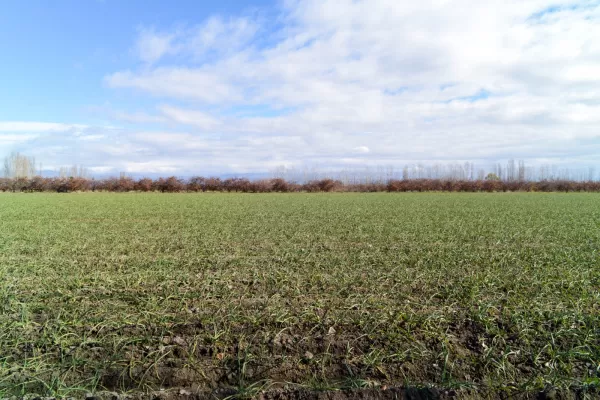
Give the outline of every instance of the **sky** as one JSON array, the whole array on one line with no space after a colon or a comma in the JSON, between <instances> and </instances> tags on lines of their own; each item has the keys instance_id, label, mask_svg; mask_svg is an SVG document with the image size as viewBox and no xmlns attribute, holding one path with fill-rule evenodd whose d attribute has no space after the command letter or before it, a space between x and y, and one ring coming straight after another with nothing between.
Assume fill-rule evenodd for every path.
<instances>
[{"instance_id":1,"label":"sky","mask_svg":"<svg viewBox=\"0 0 600 400\"><path fill-rule=\"evenodd\" d=\"M480 165L515 158L534 165L600 166L600 0L421 0L279 0L222 1L76 0L6 0L0 3L0 156L16 151L33 157L49 171L76 164L84 166L94 174L172 175L264 173L279 168L354 168L403 165L418 162L473 162Z\"/></svg>"}]
</instances>

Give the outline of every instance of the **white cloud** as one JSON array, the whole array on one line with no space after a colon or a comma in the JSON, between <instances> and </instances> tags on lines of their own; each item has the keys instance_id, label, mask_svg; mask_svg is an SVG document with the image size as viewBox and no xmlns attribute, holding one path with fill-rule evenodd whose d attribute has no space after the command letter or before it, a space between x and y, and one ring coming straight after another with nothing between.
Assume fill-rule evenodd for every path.
<instances>
[{"instance_id":1,"label":"white cloud","mask_svg":"<svg viewBox=\"0 0 600 400\"><path fill-rule=\"evenodd\" d=\"M140 29L138 35L134 50L140 60L146 63L154 63L169 55L179 55L195 60L199 60L211 54L218 55L229 54L238 50L252 41L259 29L258 21L244 17L234 17L226 19L219 16L214 16L209 18L203 23L193 27L180 27L168 32L144 28Z\"/></svg>"},{"instance_id":2,"label":"white cloud","mask_svg":"<svg viewBox=\"0 0 600 400\"><path fill-rule=\"evenodd\" d=\"M567 69L565 74L566 78L570 81L581 82L596 82L600 74L600 61L596 64L582 65L578 65Z\"/></svg>"},{"instance_id":3,"label":"white cloud","mask_svg":"<svg viewBox=\"0 0 600 400\"><path fill-rule=\"evenodd\" d=\"M86 131L86 135L106 135L88 143L78 142L78 152L97 164L108 163L118 170L140 171L144 168L185 173L263 171L278 165L390 165L415 160L489 160L518 158L597 163L600 135L600 5L594 0L480 0L434 0L414 2L391 0L286 0L276 18L214 16L194 26L178 26L171 30L141 29L133 47L143 64L106 75L105 83L113 89L131 89L146 102L151 101L150 110L111 113L115 119L145 126L128 128L131 132ZM64 129L63 124L9 130L0 123L0 131L31 133Z\"/></svg>"},{"instance_id":4,"label":"white cloud","mask_svg":"<svg viewBox=\"0 0 600 400\"><path fill-rule=\"evenodd\" d=\"M90 135L79 135L77 139L81 141L98 141L103 139L107 137L106 136L102 134L92 134Z\"/></svg>"},{"instance_id":5,"label":"white cloud","mask_svg":"<svg viewBox=\"0 0 600 400\"><path fill-rule=\"evenodd\" d=\"M111 117L119 121L131 123L137 123L141 124L148 123L159 123L164 122L167 120L161 116L155 115L151 115L147 113L143 112L132 112L114 111L109 113Z\"/></svg>"},{"instance_id":6,"label":"white cloud","mask_svg":"<svg viewBox=\"0 0 600 400\"><path fill-rule=\"evenodd\" d=\"M242 101L243 97L238 93L232 84L223 81L219 81L220 77L211 72L205 73L199 70L184 67L180 68L159 68L138 76L130 71L118 72L107 77L106 81L110 87L131 87L157 95L165 95L176 98L199 99L209 103L216 103L226 101Z\"/></svg>"},{"instance_id":7,"label":"white cloud","mask_svg":"<svg viewBox=\"0 0 600 400\"><path fill-rule=\"evenodd\" d=\"M172 33L167 34L159 33L152 29L141 29L137 41L135 48L138 57L143 61L149 63L154 63L167 54L174 52L173 44L176 34Z\"/></svg>"},{"instance_id":8,"label":"white cloud","mask_svg":"<svg viewBox=\"0 0 600 400\"><path fill-rule=\"evenodd\" d=\"M175 173L180 169L176 164L169 161L153 160L154 161L136 162L128 162L124 163L124 171L131 173L141 174L146 173L170 174Z\"/></svg>"},{"instance_id":9,"label":"white cloud","mask_svg":"<svg viewBox=\"0 0 600 400\"><path fill-rule=\"evenodd\" d=\"M113 172L114 168L110 166L91 166L87 169L93 174L105 174Z\"/></svg>"},{"instance_id":10,"label":"white cloud","mask_svg":"<svg viewBox=\"0 0 600 400\"><path fill-rule=\"evenodd\" d=\"M600 51L596 38L600 36L600 5L584 1L568 1L561 7L547 0L480 1L460 0L399 3L394 0L360 1L309 0L287 2L281 18L285 27L270 36L272 45L260 47L241 41L235 32L245 32L244 23L225 24L222 19L211 19L178 38L180 52L202 54L214 47L227 47L227 37L231 35L231 51L221 53L194 66L180 62L147 70L118 72L106 77L110 86L135 88L155 95L189 102L187 109L162 106L163 115L175 122L197 127L200 132L217 129L221 132L286 137L290 143L300 137L304 146L296 148L310 160L320 153L339 160L351 153L366 153L363 148L369 149L369 159L378 160L438 157L459 159L508 157L507 150L529 145L533 150L527 157L550 155L554 141L597 137L600 83L596 80ZM210 107L225 111L247 106L290 108L293 112L252 117L226 118L207 112ZM252 33L257 23L246 23ZM226 41L216 46L216 36Z\"/></svg>"},{"instance_id":11,"label":"white cloud","mask_svg":"<svg viewBox=\"0 0 600 400\"><path fill-rule=\"evenodd\" d=\"M359 146L354 148L354 152L358 153L365 154L370 152L370 149L366 146Z\"/></svg>"},{"instance_id":12,"label":"white cloud","mask_svg":"<svg viewBox=\"0 0 600 400\"><path fill-rule=\"evenodd\" d=\"M0 133L0 145L8 145L21 142L25 142L35 138L39 135L31 134L4 134Z\"/></svg>"},{"instance_id":13,"label":"white cloud","mask_svg":"<svg viewBox=\"0 0 600 400\"><path fill-rule=\"evenodd\" d=\"M160 111L167 117L172 120L181 124L192 125L205 130L214 129L219 125L219 121L208 114L200 111L190 110L183 110L175 107L164 105L159 107Z\"/></svg>"},{"instance_id":14,"label":"white cloud","mask_svg":"<svg viewBox=\"0 0 600 400\"><path fill-rule=\"evenodd\" d=\"M220 54L230 53L238 50L243 46L251 42L259 29L258 22L248 18L232 18L226 19L215 16L210 18L202 24L194 29L189 30L186 39L184 39L183 48L198 58L209 52L213 51Z\"/></svg>"},{"instance_id":15,"label":"white cloud","mask_svg":"<svg viewBox=\"0 0 600 400\"><path fill-rule=\"evenodd\" d=\"M88 126L80 124L67 124L59 123L37 122L11 121L0 121L0 132L55 132L66 131L74 129L84 129Z\"/></svg>"}]
</instances>

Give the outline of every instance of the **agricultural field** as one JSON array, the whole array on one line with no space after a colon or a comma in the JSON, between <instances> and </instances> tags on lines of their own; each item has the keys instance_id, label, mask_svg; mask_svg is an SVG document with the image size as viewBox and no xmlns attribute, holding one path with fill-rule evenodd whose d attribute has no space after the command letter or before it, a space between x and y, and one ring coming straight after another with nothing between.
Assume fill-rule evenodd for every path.
<instances>
[{"instance_id":1,"label":"agricultural field","mask_svg":"<svg viewBox=\"0 0 600 400\"><path fill-rule=\"evenodd\" d=\"M310 393L355 393L366 390L374 396L408 394L407 388L424 397L495 398L503 396L597 398L600 381L600 194L515 193L478 193L184 194L136 193L0 194L0 398L30 394L59 397L109 393L160 393L161 398L227 397L308 398Z\"/></svg>"}]
</instances>

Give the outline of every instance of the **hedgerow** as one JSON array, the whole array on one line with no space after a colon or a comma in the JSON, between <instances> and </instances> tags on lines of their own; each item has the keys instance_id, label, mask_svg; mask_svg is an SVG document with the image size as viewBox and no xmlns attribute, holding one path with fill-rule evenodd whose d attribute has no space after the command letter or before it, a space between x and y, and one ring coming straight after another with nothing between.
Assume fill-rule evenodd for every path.
<instances>
[{"instance_id":1,"label":"hedgerow","mask_svg":"<svg viewBox=\"0 0 600 400\"><path fill-rule=\"evenodd\" d=\"M302 183L287 181L281 178L250 180L246 178L233 178L223 179L216 177L193 177L185 180L174 176L154 179L144 178L136 180L130 177L98 179L89 179L80 177L56 178L35 176L31 178L0 178L0 192L86 192L90 191L119 192L160 192L164 193L187 192L231 192L254 193L289 192L463 192L600 192L600 181L552 180L528 181L477 180L421 179L390 180L386 182L366 183L344 183L338 180L329 179L313 180Z\"/></svg>"}]
</instances>

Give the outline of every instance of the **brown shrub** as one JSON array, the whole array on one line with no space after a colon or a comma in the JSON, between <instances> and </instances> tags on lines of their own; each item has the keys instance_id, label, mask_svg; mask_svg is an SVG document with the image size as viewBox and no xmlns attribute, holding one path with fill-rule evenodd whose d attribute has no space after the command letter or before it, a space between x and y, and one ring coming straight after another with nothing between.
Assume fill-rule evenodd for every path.
<instances>
[{"instance_id":1,"label":"brown shrub","mask_svg":"<svg viewBox=\"0 0 600 400\"><path fill-rule=\"evenodd\" d=\"M251 181L245 178L229 178L223 181L219 178L194 177L185 182L175 177L153 179L145 178L135 181L131 178L125 177L99 180L76 177L64 178L44 178L38 176L31 178L0 178L0 191L42 192L47 191L67 192L78 191L98 191L125 192L136 190L146 192L150 191L171 192L188 191L192 192L207 191L250 192L260 193L273 192L324 192L341 191L364 192L421 192L438 191L461 192L531 191L550 192L600 192L600 182L594 181L583 182L562 180L547 180L535 182L525 181L502 181L494 179L478 180L445 180L435 179L389 180L387 184L377 183L347 184L331 179L314 180L301 184L286 181L280 178Z\"/></svg>"},{"instance_id":2,"label":"brown shrub","mask_svg":"<svg viewBox=\"0 0 600 400\"><path fill-rule=\"evenodd\" d=\"M140 191L143 192L148 192L152 191L153 186L153 182L152 179L148 178L140 178L134 185L134 190Z\"/></svg>"},{"instance_id":3,"label":"brown shrub","mask_svg":"<svg viewBox=\"0 0 600 400\"><path fill-rule=\"evenodd\" d=\"M244 178L237 178L229 178L222 182L221 185L222 189L220 190L225 190L229 192L249 192L252 190L251 183L248 179Z\"/></svg>"},{"instance_id":4,"label":"brown shrub","mask_svg":"<svg viewBox=\"0 0 600 400\"><path fill-rule=\"evenodd\" d=\"M318 192L320 191L319 182L317 181L311 181L304 183L302 186L302 190L308 192Z\"/></svg>"},{"instance_id":5,"label":"brown shrub","mask_svg":"<svg viewBox=\"0 0 600 400\"><path fill-rule=\"evenodd\" d=\"M11 184L11 180L7 178L0 178L0 191L5 192L10 190Z\"/></svg>"},{"instance_id":6,"label":"brown shrub","mask_svg":"<svg viewBox=\"0 0 600 400\"><path fill-rule=\"evenodd\" d=\"M204 177L196 176L191 178L190 178L186 185L188 191L195 192L204 191L205 179Z\"/></svg>"},{"instance_id":7,"label":"brown shrub","mask_svg":"<svg viewBox=\"0 0 600 400\"><path fill-rule=\"evenodd\" d=\"M402 183L402 181L396 180L389 180L387 184L386 188L388 192L399 192L403 191L404 187Z\"/></svg>"},{"instance_id":8,"label":"brown shrub","mask_svg":"<svg viewBox=\"0 0 600 400\"><path fill-rule=\"evenodd\" d=\"M48 190L48 184L47 179L43 178L40 176L36 176L32 178L28 181L28 183L27 187L25 190L29 192L42 192Z\"/></svg>"},{"instance_id":9,"label":"brown shrub","mask_svg":"<svg viewBox=\"0 0 600 400\"><path fill-rule=\"evenodd\" d=\"M278 178L276 178L271 180L271 190L277 192L289 192L290 190L290 185L284 179Z\"/></svg>"},{"instance_id":10,"label":"brown shrub","mask_svg":"<svg viewBox=\"0 0 600 400\"><path fill-rule=\"evenodd\" d=\"M263 193L272 192L273 190L273 186L271 181L269 180L258 180L250 183L250 191L256 193Z\"/></svg>"},{"instance_id":11,"label":"brown shrub","mask_svg":"<svg viewBox=\"0 0 600 400\"><path fill-rule=\"evenodd\" d=\"M211 177L206 179L205 184L205 190L208 191L223 191L224 189L223 184L220 178L216 177Z\"/></svg>"},{"instance_id":12,"label":"brown shrub","mask_svg":"<svg viewBox=\"0 0 600 400\"><path fill-rule=\"evenodd\" d=\"M84 178L78 177L71 177L67 179L65 183L67 187L67 190L72 192L75 191L87 191L89 187L89 183L90 181Z\"/></svg>"},{"instance_id":13,"label":"brown shrub","mask_svg":"<svg viewBox=\"0 0 600 400\"><path fill-rule=\"evenodd\" d=\"M135 182L132 178L128 177L121 177L115 182L116 184L116 191L121 192L127 192L135 190Z\"/></svg>"},{"instance_id":14,"label":"brown shrub","mask_svg":"<svg viewBox=\"0 0 600 400\"><path fill-rule=\"evenodd\" d=\"M159 191L164 193L165 192L173 193L174 192L180 192L185 190L186 186L183 181L173 176L166 178L160 178L154 182L154 187Z\"/></svg>"},{"instance_id":15,"label":"brown shrub","mask_svg":"<svg viewBox=\"0 0 600 400\"><path fill-rule=\"evenodd\" d=\"M69 192L69 183L67 178L55 178L51 180L51 182L50 187L52 191L55 191L59 193L65 193Z\"/></svg>"},{"instance_id":16,"label":"brown shrub","mask_svg":"<svg viewBox=\"0 0 600 400\"><path fill-rule=\"evenodd\" d=\"M501 190L502 183L500 181L494 180L485 180L480 185L483 191L490 192L495 192Z\"/></svg>"}]
</instances>

